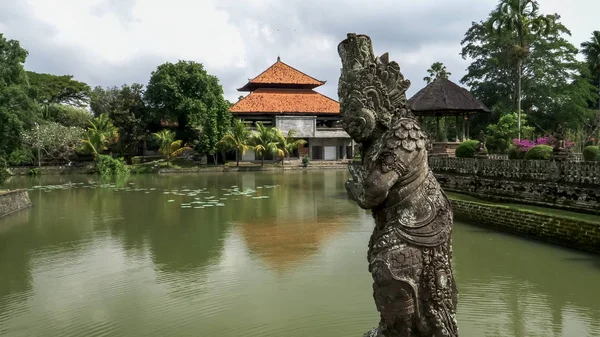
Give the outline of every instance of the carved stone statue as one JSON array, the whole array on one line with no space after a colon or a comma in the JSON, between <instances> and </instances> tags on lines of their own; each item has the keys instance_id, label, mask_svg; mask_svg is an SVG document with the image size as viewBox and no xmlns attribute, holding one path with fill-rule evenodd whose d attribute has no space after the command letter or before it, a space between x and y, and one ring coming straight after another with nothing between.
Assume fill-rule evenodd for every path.
<instances>
[{"instance_id":1,"label":"carved stone statue","mask_svg":"<svg viewBox=\"0 0 600 337\"><path fill-rule=\"evenodd\" d=\"M474 155L478 158L488 158L488 152L486 146L486 138L485 134L483 130L480 130L479 136L478 137L479 143L476 155Z\"/></svg>"},{"instance_id":2,"label":"carved stone statue","mask_svg":"<svg viewBox=\"0 0 600 337\"><path fill-rule=\"evenodd\" d=\"M375 58L370 38L364 35L348 34L348 38L340 43L338 50L342 63L342 68L338 91L340 101L343 127L353 139L361 145L361 163L350 164L349 168L352 178L345 183L349 195L362 209L371 209L376 224L369 243L368 255L369 269L374 280L373 287L375 303L380 315L379 326L364 335L369 337L458 336L456 317L457 293L451 262L452 253L451 234L453 219L451 205L428 166L425 134L406 104L405 92L411 83L404 79L397 62L390 62L387 53Z\"/></svg>"}]
</instances>

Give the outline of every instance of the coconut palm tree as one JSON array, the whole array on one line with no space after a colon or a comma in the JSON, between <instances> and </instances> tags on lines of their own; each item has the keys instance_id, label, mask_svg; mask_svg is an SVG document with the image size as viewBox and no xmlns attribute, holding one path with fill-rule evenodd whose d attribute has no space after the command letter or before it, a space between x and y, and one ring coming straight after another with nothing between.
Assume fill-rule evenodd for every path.
<instances>
[{"instance_id":1,"label":"coconut palm tree","mask_svg":"<svg viewBox=\"0 0 600 337\"><path fill-rule=\"evenodd\" d=\"M279 141L277 134L274 128L264 126L260 121L257 125L257 130L253 135L250 140L250 145L254 150L257 154L261 155L261 166L264 166L264 160L265 154L270 153L279 156L283 156L284 152L278 147Z\"/></svg>"},{"instance_id":2,"label":"coconut palm tree","mask_svg":"<svg viewBox=\"0 0 600 337\"><path fill-rule=\"evenodd\" d=\"M594 31L590 40L582 43L581 46L581 51L585 57L587 63L590 69L592 76L598 79L599 93L600 95L600 31ZM600 97L598 101L600 111Z\"/></svg>"},{"instance_id":3,"label":"coconut palm tree","mask_svg":"<svg viewBox=\"0 0 600 337\"><path fill-rule=\"evenodd\" d=\"M427 71L429 75L429 76L424 77L423 80L428 84L430 84L434 79L439 78L448 78L451 74L451 73L447 71L446 66L442 64L444 63L438 62L434 62L431 66Z\"/></svg>"},{"instance_id":4,"label":"coconut palm tree","mask_svg":"<svg viewBox=\"0 0 600 337\"><path fill-rule=\"evenodd\" d=\"M94 158L97 158L99 154L108 149L109 146L117 143L119 137L118 130L112 123L107 114L101 114L88 123L91 125L88 128L82 141L84 148L83 147L84 152L93 154Z\"/></svg>"},{"instance_id":5,"label":"coconut palm tree","mask_svg":"<svg viewBox=\"0 0 600 337\"><path fill-rule=\"evenodd\" d=\"M169 163L171 159L179 156L185 152L194 150L190 147L186 146L182 146L182 140L175 140L175 132L165 129L153 134L159 142L159 152L167 157L167 163Z\"/></svg>"},{"instance_id":6,"label":"coconut palm tree","mask_svg":"<svg viewBox=\"0 0 600 337\"><path fill-rule=\"evenodd\" d=\"M236 156L236 166L239 166L240 157L244 155L246 151L250 146L249 143L251 136L251 132L249 128L243 121L239 119L234 120L233 128L229 130L220 141L216 144L229 149L235 150Z\"/></svg>"},{"instance_id":7,"label":"coconut palm tree","mask_svg":"<svg viewBox=\"0 0 600 337\"><path fill-rule=\"evenodd\" d=\"M274 129L278 140L278 147L283 153L284 158L289 157L294 150L306 143L305 139L295 139L296 131L294 130L289 130L286 137L282 131L278 129ZM282 165L284 165L284 160L282 160Z\"/></svg>"},{"instance_id":8,"label":"coconut palm tree","mask_svg":"<svg viewBox=\"0 0 600 337\"><path fill-rule=\"evenodd\" d=\"M515 35L516 39L512 52L517 62L517 91L516 95L517 101L518 125L518 138L521 139L521 107L522 97L521 86L523 70L523 63L530 53L530 47L529 43L538 36L548 35L552 26L554 21L551 16L540 15L538 11L539 7L537 0L500 0L498 5L491 18L488 22L489 26L488 28L500 35L508 33Z\"/></svg>"}]
</instances>

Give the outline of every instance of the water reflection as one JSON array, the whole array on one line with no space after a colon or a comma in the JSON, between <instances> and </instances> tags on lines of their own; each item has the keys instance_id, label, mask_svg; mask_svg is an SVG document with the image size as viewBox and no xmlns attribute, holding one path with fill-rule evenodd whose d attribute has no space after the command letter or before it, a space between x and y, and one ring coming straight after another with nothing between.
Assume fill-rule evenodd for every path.
<instances>
[{"instance_id":1,"label":"water reflection","mask_svg":"<svg viewBox=\"0 0 600 337\"><path fill-rule=\"evenodd\" d=\"M455 256L454 260L460 294L459 313L461 320L461 328L476 332L480 336L586 336L588 331L600 331L600 326L597 322L600 315L600 294L597 285L600 280L598 265L599 257L519 238L466 225L456 226L454 238ZM578 334L571 333L579 330Z\"/></svg>"},{"instance_id":2,"label":"water reflection","mask_svg":"<svg viewBox=\"0 0 600 337\"><path fill-rule=\"evenodd\" d=\"M308 172L130 176L107 187L92 183L92 176L48 176L12 179L9 186L74 183L73 188L29 191L35 207L0 220L0 336L190 336L316 336L359 335L377 323L365 253L373 222L369 214L347 199L344 189L347 171ZM455 253L454 263L459 287L459 323L462 336L526 337L533 336L600 336L600 258L457 223L455 227L454 241ZM225 205L197 208L180 207L195 201L217 200ZM231 193L234 186L239 190L252 189L250 195Z\"/></svg>"}]
</instances>

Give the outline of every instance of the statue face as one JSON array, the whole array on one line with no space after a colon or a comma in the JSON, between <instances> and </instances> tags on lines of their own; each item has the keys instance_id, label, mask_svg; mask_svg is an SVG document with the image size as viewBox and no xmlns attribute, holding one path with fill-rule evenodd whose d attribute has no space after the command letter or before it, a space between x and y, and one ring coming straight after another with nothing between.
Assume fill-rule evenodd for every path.
<instances>
[{"instance_id":1,"label":"statue face","mask_svg":"<svg viewBox=\"0 0 600 337\"><path fill-rule=\"evenodd\" d=\"M343 117L342 122L343 127L353 140L357 142L362 143L370 140L376 125L376 121L375 112L362 106L357 98L350 98L350 99L347 105L342 99L340 103Z\"/></svg>"}]
</instances>

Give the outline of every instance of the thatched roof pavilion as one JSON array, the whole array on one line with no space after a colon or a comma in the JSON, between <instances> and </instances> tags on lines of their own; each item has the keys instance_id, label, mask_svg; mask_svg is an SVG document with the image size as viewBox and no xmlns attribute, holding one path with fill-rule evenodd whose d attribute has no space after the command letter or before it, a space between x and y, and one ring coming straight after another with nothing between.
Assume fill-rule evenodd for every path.
<instances>
[{"instance_id":1,"label":"thatched roof pavilion","mask_svg":"<svg viewBox=\"0 0 600 337\"><path fill-rule=\"evenodd\" d=\"M461 141L469 139L469 116L478 113L490 113L490 111L484 104L479 101L467 90L459 86L446 78L438 77L417 93L407 101L407 105L417 117L421 118L426 117L437 117L437 131L438 139L433 145L433 154L441 154L453 156L457 145ZM440 122L440 118L444 118L450 116L456 116L456 138L455 142L449 142L447 138L448 130L448 123L444 123L445 132L441 133ZM458 126L462 125L460 132ZM462 115L462 123L460 121Z\"/></svg>"},{"instance_id":2,"label":"thatched roof pavilion","mask_svg":"<svg viewBox=\"0 0 600 337\"><path fill-rule=\"evenodd\" d=\"M490 111L484 104L479 101L467 90L459 86L448 79L439 77L418 92L406 102L408 106L416 116L450 116L471 115L477 113L489 113Z\"/></svg>"}]
</instances>

